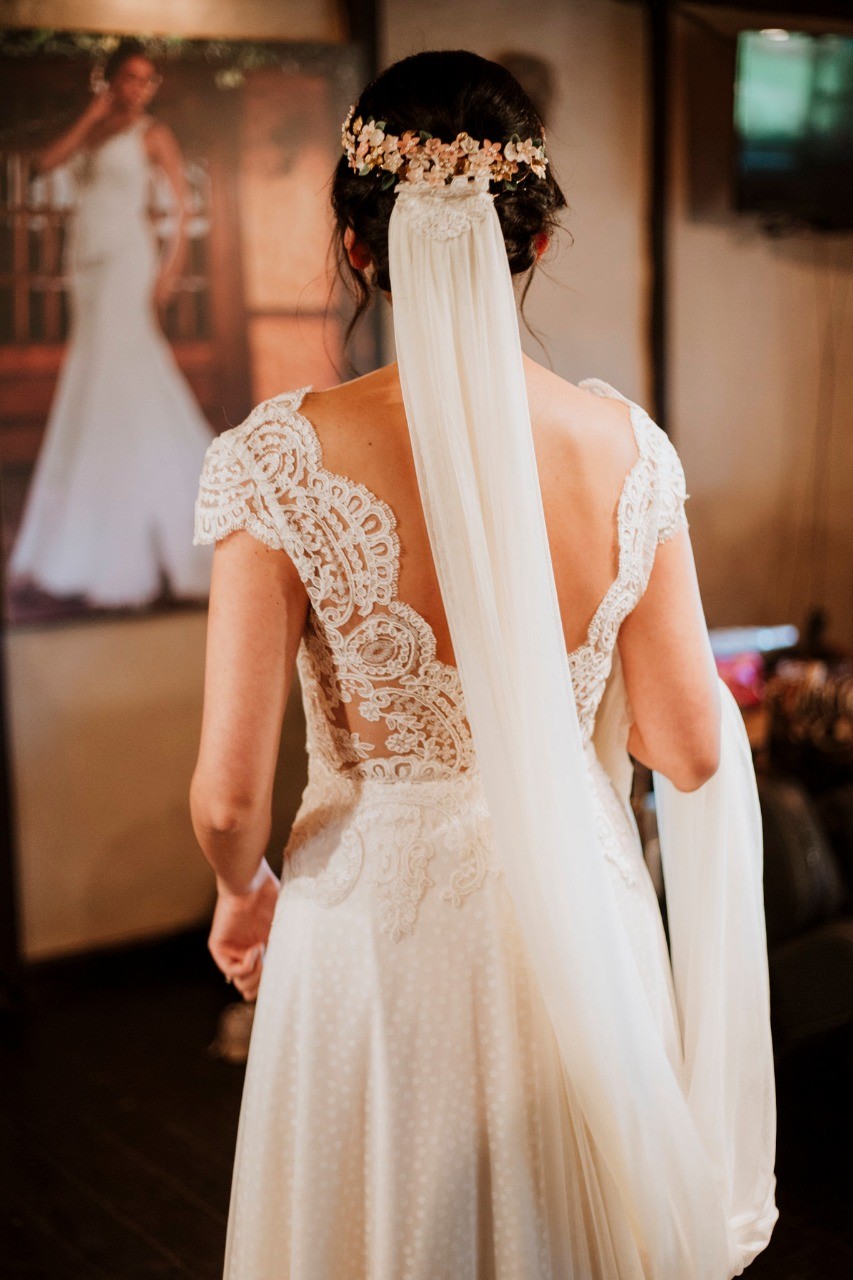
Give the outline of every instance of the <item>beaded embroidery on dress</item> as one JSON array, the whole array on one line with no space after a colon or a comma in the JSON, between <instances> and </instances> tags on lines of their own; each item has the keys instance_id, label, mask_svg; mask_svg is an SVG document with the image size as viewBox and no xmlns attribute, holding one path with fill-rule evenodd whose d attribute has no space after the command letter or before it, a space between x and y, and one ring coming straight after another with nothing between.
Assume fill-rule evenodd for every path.
<instances>
[{"instance_id":1,"label":"beaded embroidery on dress","mask_svg":"<svg viewBox=\"0 0 853 1280\"><path fill-rule=\"evenodd\" d=\"M211 543L240 527L291 556L311 603L297 659L306 717L310 776L286 851L281 887L259 993L240 1118L228 1230L225 1280L428 1280L440 1275L457 1280L609 1280L605 1244L584 1239L582 1186L572 1184L575 1136L561 1096L559 1053L521 944L495 852L457 669L436 658L436 637L423 616L398 597L400 542L392 509L360 482L326 469L317 433L299 409L308 387L267 400L208 448L196 505L195 542ZM645 591L657 546L686 524L684 472L670 441L642 409L597 378L579 385L629 404L638 453L617 503L618 572L569 664L605 853L648 996L674 1061L678 1035L665 938L633 817L596 755L592 736L621 624ZM443 1241L443 1269L435 1271L435 1241Z\"/></svg>"}]
</instances>

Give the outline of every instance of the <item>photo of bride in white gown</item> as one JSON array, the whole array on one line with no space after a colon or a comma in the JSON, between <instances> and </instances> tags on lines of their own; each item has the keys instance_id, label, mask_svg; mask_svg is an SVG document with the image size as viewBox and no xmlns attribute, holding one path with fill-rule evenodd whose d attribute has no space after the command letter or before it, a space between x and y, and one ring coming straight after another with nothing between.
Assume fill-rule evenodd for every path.
<instances>
[{"instance_id":1,"label":"photo of bride in white gown","mask_svg":"<svg viewBox=\"0 0 853 1280\"><path fill-rule=\"evenodd\" d=\"M342 386L284 388L211 443L199 481L194 539L214 550L201 741L189 799L197 841L216 874L218 896L208 946L223 975L256 1004L237 1135L224 1261L224 1280L732 1280L766 1247L775 1223L775 1108L758 795L743 719L714 667L690 543L685 475L675 447L642 406L598 375L574 384L522 355L513 278L529 279L567 204L550 166L543 121L507 69L465 51L419 53L385 69L350 108L331 188L336 234L364 297L378 289L391 304L397 360ZM296 670L306 713L309 777L278 879L265 859L281 720ZM630 803L632 756L653 771L667 902L668 939Z\"/></svg>"},{"instance_id":2,"label":"photo of bride in white gown","mask_svg":"<svg viewBox=\"0 0 853 1280\"><path fill-rule=\"evenodd\" d=\"M192 546L192 507L199 465L213 433L180 370L158 322L157 308L167 302L181 268L186 190L180 150L171 130L146 112L159 84L159 73L135 41L122 42L106 64L101 91L72 126L42 150L39 165L42 172L68 164L78 190L64 251L72 314L69 342L7 569L11 587L31 585L55 597L79 597L89 606L112 608L143 606L160 599L205 599L209 586L210 550ZM149 183L157 165L172 188L179 213L177 232L161 259L148 215Z\"/></svg>"}]
</instances>

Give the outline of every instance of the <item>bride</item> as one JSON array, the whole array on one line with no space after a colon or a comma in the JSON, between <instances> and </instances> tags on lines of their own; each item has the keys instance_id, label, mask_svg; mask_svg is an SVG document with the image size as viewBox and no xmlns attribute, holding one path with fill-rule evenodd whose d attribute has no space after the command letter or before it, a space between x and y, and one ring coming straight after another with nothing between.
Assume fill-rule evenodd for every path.
<instances>
[{"instance_id":1,"label":"bride","mask_svg":"<svg viewBox=\"0 0 853 1280\"><path fill-rule=\"evenodd\" d=\"M736 707L714 672L685 518L685 479L675 449L642 408L598 376L574 386L521 355L514 292L545 250L564 200L549 163L542 124L518 83L500 66L462 51L418 54L392 66L366 88L346 119L332 196L339 236L364 298L375 287L391 302L398 361L330 391L287 390L209 446L196 502L196 542L214 543L202 737L190 797L194 828L219 886L209 948L229 981L256 1007L237 1138L225 1258L227 1280L730 1280L766 1246L775 1221L775 1120L761 876L761 838L751 758ZM308 720L309 778L278 880L264 859L277 748L295 666ZM655 770L672 958L629 804L631 755Z\"/></svg>"},{"instance_id":2,"label":"bride","mask_svg":"<svg viewBox=\"0 0 853 1280\"><path fill-rule=\"evenodd\" d=\"M212 557L208 548L192 546L192 509L200 466L213 434L182 375L156 319L155 308L166 302L174 286L184 250L185 188L181 155L172 132L145 110L159 85L159 75L136 41L120 43L104 68L105 87L70 128L45 148L38 161L42 173L68 162L80 193L71 221L66 253L72 311L70 340L8 567L20 585L29 582L55 596L82 596L90 606L139 606L160 598L165 584L175 597L202 598L207 595ZM151 166L159 166L172 187L180 211L179 230L161 262L146 212Z\"/></svg>"}]
</instances>

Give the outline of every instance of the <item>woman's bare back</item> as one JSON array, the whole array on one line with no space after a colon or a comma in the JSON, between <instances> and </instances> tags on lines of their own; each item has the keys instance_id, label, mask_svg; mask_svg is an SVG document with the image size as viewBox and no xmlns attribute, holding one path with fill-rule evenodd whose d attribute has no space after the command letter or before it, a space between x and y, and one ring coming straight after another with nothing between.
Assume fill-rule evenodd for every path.
<instances>
[{"instance_id":1,"label":"woman's bare back","mask_svg":"<svg viewBox=\"0 0 853 1280\"><path fill-rule=\"evenodd\" d=\"M619 572L616 511L625 479L639 457L628 405L617 400L595 395L564 380L526 358L525 369L538 469L567 650L574 650L585 641L591 618ZM400 543L398 596L425 617L436 636L438 659L453 664L454 656L427 534L396 364L329 390L307 394L300 411L311 422L322 444L325 467L363 484L394 511Z\"/></svg>"},{"instance_id":2,"label":"woman's bare back","mask_svg":"<svg viewBox=\"0 0 853 1280\"><path fill-rule=\"evenodd\" d=\"M284 556L268 566L242 541L214 566L217 598L251 599L255 615L245 623L255 665L259 640L269 635L269 667L274 673L277 652L297 656L308 716L309 752L333 770L364 778L464 772L476 763L464 699L426 528L396 365L320 393L305 387L261 403L243 424L223 433L209 450L197 504L196 541L213 541L241 528ZM597 712L618 646L633 716L631 752L687 789L698 784L716 768L719 698L684 515L684 477L675 449L641 407L598 378L573 385L525 359L532 430L566 647L582 736L590 742ZM530 635L531 662L536 660L536 635Z\"/></svg>"}]
</instances>

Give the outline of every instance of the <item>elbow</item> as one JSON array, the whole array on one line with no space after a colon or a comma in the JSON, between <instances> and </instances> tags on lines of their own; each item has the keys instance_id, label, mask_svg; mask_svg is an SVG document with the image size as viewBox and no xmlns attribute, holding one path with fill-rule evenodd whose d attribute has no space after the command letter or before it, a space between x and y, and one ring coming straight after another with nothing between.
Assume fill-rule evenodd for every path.
<instances>
[{"instance_id":1,"label":"elbow","mask_svg":"<svg viewBox=\"0 0 853 1280\"><path fill-rule=\"evenodd\" d=\"M715 683L711 703L695 708L686 724L680 740L677 763L677 776L672 776L673 784L682 792L693 792L698 790L712 779L719 769L721 754L721 705L718 689Z\"/></svg>"},{"instance_id":2,"label":"elbow","mask_svg":"<svg viewBox=\"0 0 853 1280\"><path fill-rule=\"evenodd\" d=\"M256 797L234 794L227 788L209 785L197 772L193 777L190 789L190 812L195 832L213 835L234 835L256 824L262 806Z\"/></svg>"},{"instance_id":3,"label":"elbow","mask_svg":"<svg viewBox=\"0 0 853 1280\"><path fill-rule=\"evenodd\" d=\"M246 825L246 816L236 808L225 806L214 807L210 806L202 811L193 810L193 818L195 829L211 836L233 836L243 830Z\"/></svg>"},{"instance_id":4,"label":"elbow","mask_svg":"<svg viewBox=\"0 0 853 1280\"><path fill-rule=\"evenodd\" d=\"M720 758L720 744L718 738L716 741L698 744L678 762L678 766L670 772L670 779L678 790L685 792L695 792L713 778L719 768Z\"/></svg>"},{"instance_id":5,"label":"elbow","mask_svg":"<svg viewBox=\"0 0 853 1280\"><path fill-rule=\"evenodd\" d=\"M676 774L671 774L670 779L679 791L687 793L697 791L711 779L716 772L716 767L709 764L697 764L681 770Z\"/></svg>"}]
</instances>

